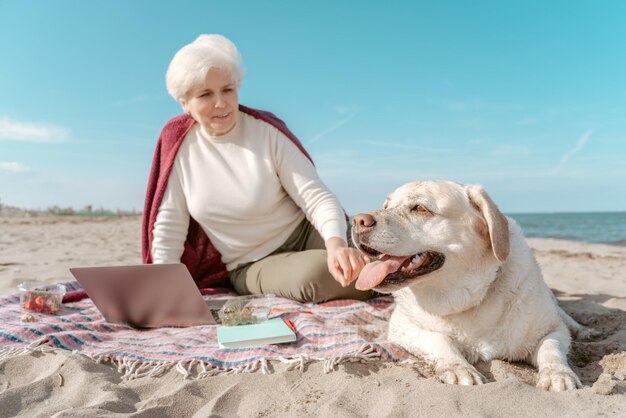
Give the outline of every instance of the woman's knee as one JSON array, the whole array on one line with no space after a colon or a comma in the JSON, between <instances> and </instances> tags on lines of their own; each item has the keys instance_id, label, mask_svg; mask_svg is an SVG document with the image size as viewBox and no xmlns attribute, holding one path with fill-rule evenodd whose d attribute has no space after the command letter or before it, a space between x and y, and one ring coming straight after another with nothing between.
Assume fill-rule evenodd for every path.
<instances>
[{"instance_id":1,"label":"woman's knee","mask_svg":"<svg viewBox=\"0 0 626 418\"><path fill-rule=\"evenodd\" d=\"M231 272L231 281L238 293L243 294L271 293L302 302L321 302L336 299L354 299L365 300L372 296L365 292L361 292L354 289L354 285L344 288L334 279L328 269L326 251L317 249L278 255L252 264L240 270Z\"/></svg>"},{"instance_id":2,"label":"woman's knee","mask_svg":"<svg viewBox=\"0 0 626 418\"><path fill-rule=\"evenodd\" d=\"M318 302L324 300L329 282L334 281L328 269L326 259L326 251L322 250L310 250L305 253L307 253L306 261L299 267L297 273L293 274L290 285L298 300L306 302Z\"/></svg>"}]
</instances>

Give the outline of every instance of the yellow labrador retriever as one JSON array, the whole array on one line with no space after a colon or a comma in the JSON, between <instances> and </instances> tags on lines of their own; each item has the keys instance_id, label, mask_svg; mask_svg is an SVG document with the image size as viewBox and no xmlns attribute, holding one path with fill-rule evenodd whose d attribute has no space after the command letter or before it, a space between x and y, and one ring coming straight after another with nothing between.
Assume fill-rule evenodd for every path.
<instances>
[{"instance_id":1,"label":"yellow labrador retriever","mask_svg":"<svg viewBox=\"0 0 626 418\"><path fill-rule=\"evenodd\" d=\"M582 385L566 361L571 339L568 328L577 333L590 333L588 329L577 323L559 308L517 223L501 213L481 186L460 184L449 181L417 181L398 188L387 199L382 210L354 216L351 236L357 248L373 260L364 267L355 285L360 290L372 289L384 293L393 293L397 305L390 319L388 338L412 353L420 355L433 362L437 374L444 383L470 385L484 383L484 377L471 365L479 360L505 359L512 361L527 361L539 369L537 387L553 391L572 390Z\"/></svg>"}]
</instances>

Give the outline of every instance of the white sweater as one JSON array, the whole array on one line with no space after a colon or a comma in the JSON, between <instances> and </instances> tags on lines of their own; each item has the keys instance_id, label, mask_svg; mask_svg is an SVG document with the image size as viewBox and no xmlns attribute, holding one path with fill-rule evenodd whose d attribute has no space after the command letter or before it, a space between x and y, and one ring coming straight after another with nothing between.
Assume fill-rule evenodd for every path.
<instances>
[{"instance_id":1,"label":"white sweater","mask_svg":"<svg viewBox=\"0 0 626 418\"><path fill-rule=\"evenodd\" d=\"M186 136L178 152L153 229L152 256L154 263L179 263L183 251L190 215L197 221L222 256L222 260L229 271L241 264L258 260L268 255L285 242L306 215L325 241L332 237L339 237L345 240L347 226L343 211L337 199L320 180L313 165L291 140L270 124L239 111L237 125L227 134L215 137L209 135L196 123Z\"/></svg>"}]
</instances>

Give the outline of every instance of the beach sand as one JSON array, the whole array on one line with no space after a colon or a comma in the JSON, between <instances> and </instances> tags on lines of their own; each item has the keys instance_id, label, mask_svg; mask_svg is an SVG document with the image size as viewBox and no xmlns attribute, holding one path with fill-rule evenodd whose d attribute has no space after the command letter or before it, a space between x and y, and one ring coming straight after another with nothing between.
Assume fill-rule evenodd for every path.
<instances>
[{"instance_id":1,"label":"beach sand","mask_svg":"<svg viewBox=\"0 0 626 418\"><path fill-rule=\"evenodd\" d=\"M482 386L462 387L439 383L430 373L428 367L377 363L343 363L333 372L325 374L321 363L310 363L304 371L287 371L282 364L272 365L274 373L267 375L260 373L222 375L191 381L172 370L157 379L148 377L122 382L118 371L107 363L98 364L83 356L61 351L18 356L0 361L0 416L82 417L87 416L255 416L337 416L512 416L544 417L567 416L626 416L626 248L546 239L528 239L548 282L564 309L579 321L600 331L601 336L593 341L573 341L569 362L585 384L583 389L565 393L547 393L534 387L537 372L528 365L498 361L478 364L478 368L491 382ZM140 218L0 217L0 294L13 293L20 282L29 278L53 283L72 280L68 267L111 264L134 264L140 262Z\"/></svg>"}]
</instances>

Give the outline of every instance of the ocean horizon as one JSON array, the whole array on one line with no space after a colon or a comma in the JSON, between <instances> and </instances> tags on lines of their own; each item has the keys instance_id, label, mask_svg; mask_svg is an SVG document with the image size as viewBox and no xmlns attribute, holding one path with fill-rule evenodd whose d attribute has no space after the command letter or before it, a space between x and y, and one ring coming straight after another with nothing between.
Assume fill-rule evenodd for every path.
<instances>
[{"instance_id":1,"label":"ocean horizon","mask_svg":"<svg viewBox=\"0 0 626 418\"><path fill-rule=\"evenodd\" d=\"M621 246L626 246L626 211L617 211L615 212L564 212L542 213L507 213L506 215L516 220L523 230L526 237L541 238L553 238L592 243L598 243Z\"/></svg>"}]
</instances>

